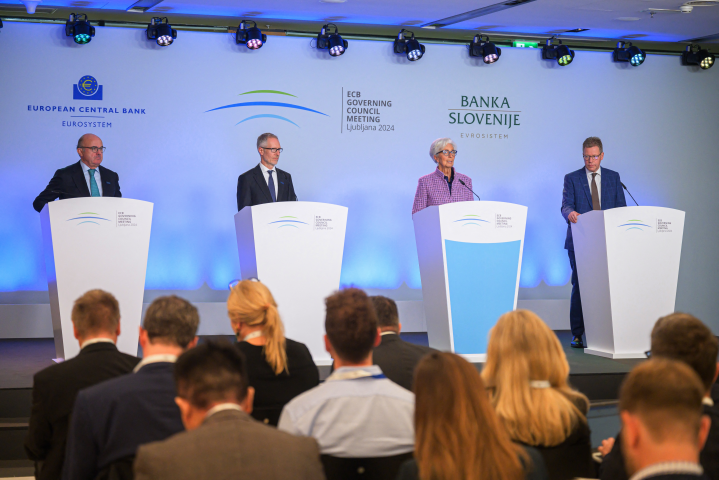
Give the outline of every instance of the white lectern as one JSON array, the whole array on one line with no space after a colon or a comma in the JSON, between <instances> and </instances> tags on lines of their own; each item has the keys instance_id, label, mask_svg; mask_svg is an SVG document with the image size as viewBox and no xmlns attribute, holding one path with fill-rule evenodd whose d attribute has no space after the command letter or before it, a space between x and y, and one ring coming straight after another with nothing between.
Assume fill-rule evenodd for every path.
<instances>
[{"instance_id":1,"label":"white lectern","mask_svg":"<svg viewBox=\"0 0 719 480\"><path fill-rule=\"evenodd\" d=\"M575 252L587 343L586 353L612 358L643 358L650 347L650 333L657 319L674 311L681 251L685 212L659 207L623 207L602 211L594 211L580 215L577 223L571 226Z\"/></svg>"},{"instance_id":2,"label":"white lectern","mask_svg":"<svg viewBox=\"0 0 719 480\"><path fill-rule=\"evenodd\" d=\"M482 201L478 202L461 202L429 207L413 215L429 343L434 348L459 353L473 361L484 361L486 357L488 333L501 315L516 308L527 212L527 207L503 202Z\"/></svg>"},{"instance_id":3,"label":"white lectern","mask_svg":"<svg viewBox=\"0 0 719 480\"><path fill-rule=\"evenodd\" d=\"M113 294L119 302L121 315L121 334L116 345L120 351L133 355L138 353L138 329L140 325L153 209L153 203L131 199L108 197L88 197L49 202L40 213L55 344L58 359L69 359L78 354L80 347L74 337L71 313L74 301L88 290L101 289Z\"/></svg>"},{"instance_id":4,"label":"white lectern","mask_svg":"<svg viewBox=\"0 0 719 480\"><path fill-rule=\"evenodd\" d=\"M234 215L242 279L258 278L270 289L276 301L284 324L287 337L305 344L318 365L331 365L331 359L325 348L323 339L325 312L324 299L339 288L348 208L342 206L310 202L276 202L247 207Z\"/></svg>"}]
</instances>

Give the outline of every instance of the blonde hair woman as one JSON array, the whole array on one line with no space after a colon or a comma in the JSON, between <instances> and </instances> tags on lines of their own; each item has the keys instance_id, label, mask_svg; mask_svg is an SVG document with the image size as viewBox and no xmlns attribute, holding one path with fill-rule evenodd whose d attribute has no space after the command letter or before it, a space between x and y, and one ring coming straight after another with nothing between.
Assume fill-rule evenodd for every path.
<instances>
[{"instance_id":1,"label":"blonde hair woman","mask_svg":"<svg viewBox=\"0 0 719 480\"><path fill-rule=\"evenodd\" d=\"M308 349L304 344L285 338L283 325L278 312L276 303L269 289L259 281L244 280L232 287L227 303L228 313L233 330L237 337L238 347L244 354L247 360L249 383L255 390L254 406L252 416L261 421L276 426L283 407L294 397L319 384L319 374Z\"/></svg>"},{"instance_id":2,"label":"blonde hair woman","mask_svg":"<svg viewBox=\"0 0 719 480\"><path fill-rule=\"evenodd\" d=\"M514 441L537 448L544 458L550 478L558 480L580 477L595 477L596 473L591 457L590 431L586 420L589 404L586 396L568 386L569 365L557 337L537 315L527 310L516 310L502 315L490 332L486 364L481 375L490 391L492 404L510 436Z\"/></svg>"}]
</instances>

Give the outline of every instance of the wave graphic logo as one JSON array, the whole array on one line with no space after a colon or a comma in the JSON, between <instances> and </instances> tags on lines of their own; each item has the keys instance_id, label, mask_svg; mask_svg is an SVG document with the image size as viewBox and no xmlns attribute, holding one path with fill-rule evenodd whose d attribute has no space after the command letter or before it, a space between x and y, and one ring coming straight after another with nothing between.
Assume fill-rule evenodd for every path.
<instances>
[{"instance_id":1,"label":"wave graphic logo","mask_svg":"<svg viewBox=\"0 0 719 480\"><path fill-rule=\"evenodd\" d=\"M304 106L284 102L262 101L251 101L231 104L207 110L205 113L231 108L254 107L269 107L293 110L305 111L329 117L327 114ZM261 113L244 118L239 121L236 126L248 121L264 118L271 118L287 122L292 124L299 128L299 125L289 118L279 115L271 113ZM245 95L265 94L287 96L297 98L295 95L285 92L276 90L254 90L239 94L240 96Z\"/></svg>"},{"instance_id":2,"label":"wave graphic logo","mask_svg":"<svg viewBox=\"0 0 719 480\"><path fill-rule=\"evenodd\" d=\"M102 221L110 222L111 220L101 217L97 213L93 212L80 212L77 217L71 218L66 221L77 221L76 226L84 224L93 224L100 225Z\"/></svg>"},{"instance_id":3,"label":"wave graphic logo","mask_svg":"<svg viewBox=\"0 0 719 480\"><path fill-rule=\"evenodd\" d=\"M453 223L461 223L462 228L467 227L473 228L474 226L481 227L485 224L489 224L490 222L481 218L478 215L468 214L463 216L463 217L459 219L454 221Z\"/></svg>"},{"instance_id":4,"label":"wave graphic logo","mask_svg":"<svg viewBox=\"0 0 719 480\"><path fill-rule=\"evenodd\" d=\"M644 223L643 224L643 220L635 219L626 221L628 222L617 227L620 228L625 228L625 232L626 231L634 230L643 231L648 228L651 229L651 226Z\"/></svg>"},{"instance_id":5,"label":"wave graphic logo","mask_svg":"<svg viewBox=\"0 0 719 480\"><path fill-rule=\"evenodd\" d=\"M276 220L268 223L268 225L275 225L278 229L289 228L293 228L298 229L302 227L302 225L309 225L309 224L298 219L298 217L290 216L283 216Z\"/></svg>"}]
</instances>

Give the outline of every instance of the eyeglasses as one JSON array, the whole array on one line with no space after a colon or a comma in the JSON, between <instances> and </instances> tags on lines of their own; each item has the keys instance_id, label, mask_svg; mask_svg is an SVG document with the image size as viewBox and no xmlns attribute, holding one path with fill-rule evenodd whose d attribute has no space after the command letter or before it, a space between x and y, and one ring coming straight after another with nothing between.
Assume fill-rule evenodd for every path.
<instances>
[{"instance_id":1,"label":"eyeglasses","mask_svg":"<svg viewBox=\"0 0 719 480\"><path fill-rule=\"evenodd\" d=\"M98 147L94 146L90 147L84 147L80 146L82 147L76 147L79 149L89 149L93 152L91 153L97 153L99 150L102 154L106 149L106 147Z\"/></svg>"},{"instance_id":2,"label":"eyeglasses","mask_svg":"<svg viewBox=\"0 0 719 480\"><path fill-rule=\"evenodd\" d=\"M282 153L283 149L284 148L275 148L259 147L265 149L265 150L269 150L273 153Z\"/></svg>"},{"instance_id":3,"label":"eyeglasses","mask_svg":"<svg viewBox=\"0 0 719 480\"><path fill-rule=\"evenodd\" d=\"M449 157L450 155L455 156L458 154L457 150L443 150L439 152L437 152Z\"/></svg>"},{"instance_id":4,"label":"eyeglasses","mask_svg":"<svg viewBox=\"0 0 719 480\"><path fill-rule=\"evenodd\" d=\"M601 153L600 155L583 155L583 158L585 161L590 159L597 160L601 157Z\"/></svg>"}]
</instances>

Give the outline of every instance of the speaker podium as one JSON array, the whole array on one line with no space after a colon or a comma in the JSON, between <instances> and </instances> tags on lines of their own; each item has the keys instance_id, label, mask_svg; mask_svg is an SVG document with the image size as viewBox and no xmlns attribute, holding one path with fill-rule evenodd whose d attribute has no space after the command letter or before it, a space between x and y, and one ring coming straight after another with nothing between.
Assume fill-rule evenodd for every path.
<instances>
[{"instance_id":1,"label":"speaker podium","mask_svg":"<svg viewBox=\"0 0 719 480\"><path fill-rule=\"evenodd\" d=\"M612 358L645 358L645 351L650 350L650 333L657 319L674 312L681 252L685 213L678 210L659 207L623 207L603 211L597 210L580 215L577 224L571 224L587 342L586 353Z\"/></svg>"},{"instance_id":2,"label":"speaker podium","mask_svg":"<svg viewBox=\"0 0 719 480\"><path fill-rule=\"evenodd\" d=\"M508 203L482 201L478 202L461 202L429 207L413 215L415 233L429 343L432 348L459 353L472 361L486 360L488 333L501 315L516 308L527 213L527 207Z\"/></svg>"},{"instance_id":3,"label":"speaker podium","mask_svg":"<svg viewBox=\"0 0 719 480\"><path fill-rule=\"evenodd\" d=\"M285 329L286 337L305 344L318 365L331 365L331 359L324 345L325 298L339 289L348 209L342 206L311 202L275 202L244 208L234 216L242 279L257 278L269 288L276 300Z\"/></svg>"},{"instance_id":4,"label":"speaker podium","mask_svg":"<svg viewBox=\"0 0 719 480\"><path fill-rule=\"evenodd\" d=\"M55 346L57 359L68 359L78 355L80 348L74 336L71 312L75 300L90 289L102 289L112 294L119 301L121 316L121 334L118 338L117 346L120 351L137 356L146 271L153 209L153 203L133 199L110 197L89 197L62 200L48 203L40 213Z\"/></svg>"}]
</instances>

